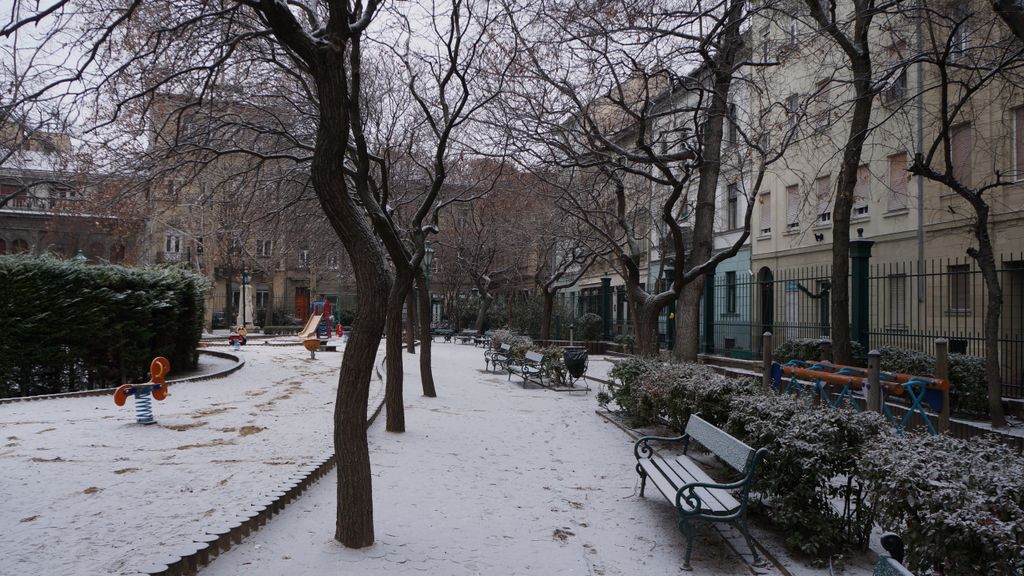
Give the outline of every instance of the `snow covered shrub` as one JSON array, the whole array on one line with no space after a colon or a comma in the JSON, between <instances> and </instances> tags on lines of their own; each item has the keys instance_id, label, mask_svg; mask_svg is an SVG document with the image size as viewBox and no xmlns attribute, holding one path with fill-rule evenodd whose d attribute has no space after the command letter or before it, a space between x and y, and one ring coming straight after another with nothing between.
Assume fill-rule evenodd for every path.
<instances>
[{"instance_id":1,"label":"snow covered shrub","mask_svg":"<svg viewBox=\"0 0 1024 576\"><path fill-rule=\"evenodd\" d=\"M985 377L985 364L983 358L960 354L949 354L950 378L951 382L950 397L951 410L957 413L984 416L988 415L987 388ZM935 368L935 357L923 352L892 347L885 347L879 350L881 370L917 375L932 375Z\"/></svg>"},{"instance_id":2,"label":"snow covered shrub","mask_svg":"<svg viewBox=\"0 0 1024 576\"><path fill-rule=\"evenodd\" d=\"M565 379L565 374L568 372L564 362L564 350L559 346L550 346L539 351L543 356L542 366L545 372L546 377L549 377L553 382L562 383Z\"/></svg>"},{"instance_id":3,"label":"snow covered shrub","mask_svg":"<svg viewBox=\"0 0 1024 576\"><path fill-rule=\"evenodd\" d=\"M587 341L596 341L601 339L603 327L603 320L601 316L593 313L585 313L576 320L577 334L580 339Z\"/></svg>"},{"instance_id":4,"label":"snow covered shrub","mask_svg":"<svg viewBox=\"0 0 1024 576\"><path fill-rule=\"evenodd\" d=\"M671 426L680 431L684 430L690 415L698 412L702 418L718 426L723 426L729 414L732 397L738 394L746 394L752 391L753 382L749 380L731 378L720 374L709 366L693 363L665 365L642 376L640 389L650 398L657 414L667 420Z\"/></svg>"},{"instance_id":5,"label":"snow covered shrub","mask_svg":"<svg viewBox=\"0 0 1024 576\"><path fill-rule=\"evenodd\" d=\"M509 330L505 329L499 329L492 332L491 341L491 345L494 349L498 349L503 344L507 344L511 346L509 357L520 360L524 358L527 351L533 349L533 342L530 337L516 334Z\"/></svg>"},{"instance_id":6,"label":"snow covered shrub","mask_svg":"<svg viewBox=\"0 0 1024 576\"><path fill-rule=\"evenodd\" d=\"M621 346L623 351L626 353L632 354L635 346L635 337L629 334L620 334L613 337L613 342Z\"/></svg>"},{"instance_id":7,"label":"snow covered shrub","mask_svg":"<svg viewBox=\"0 0 1024 576\"><path fill-rule=\"evenodd\" d=\"M824 339L797 338L795 339L787 340L776 348L773 353L773 361L780 363L784 363L794 359L805 360L812 360L816 361L822 359L822 346L828 341ZM851 343L851 350L852 356L856 359L864 358L866 353L861 344L855 341Z\"/></svg>"},{"instance_id":8,"label":"snow covered shrub","mask_svg":"<svg viewBox=\"0 0 1024 576\"><path fill-rule=\"evenodd\" d=\"M638 389L644 375L658 368L661 364L654 360L637 357L631 357L618 362L609 373L609 377L612 381L609 385L609 393L604 405L614 401L624 413L630 421L637 425L642 425L650 422L653 417L648 406L644 405L642 394ZM599 401L605 400L602 396Z\"/></svg>"},{"instance_id":9,"label":"snow covered shrub","mask_svg":"<svg viewBox=\"0 0 1024 576\"><path fill-rule=\"evenodd\" d=\"M889 437L889 426L881 415L813 406L795 396L761 392L733 397L726 430L756 448L767 447L770 453L756 475L754 488L767 515L786 533L786 545L817 558L824 558L849 543L861 541L871 529L871 514L865 514L858 496L859 457L865 446ZM846 517L832 505L833 498L841 498L849 503Z\"/></svg>"},{"instance_id":10,"label":"snow covered shrub","mask_svg":"<svg viewBox=\"0 0 1024 576\"><path fill-rule=\"evenodd\" d=\"M922 575L930 571L949 575L978 576L1024 575L1024 459L994 439L982 437L967 441L945 436L910 436L888 438L888 442L868 446L860 464L869 482L879 524L902 535L906 544L908 557L905 563L911 571Z\"/></svg>"}]
</instances>

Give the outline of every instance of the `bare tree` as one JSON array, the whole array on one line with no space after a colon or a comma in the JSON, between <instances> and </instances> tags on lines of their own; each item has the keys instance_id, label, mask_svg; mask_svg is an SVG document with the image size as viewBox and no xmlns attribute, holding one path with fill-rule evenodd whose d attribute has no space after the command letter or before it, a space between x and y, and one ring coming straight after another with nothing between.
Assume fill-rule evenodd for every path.
<instances>
[{"instance_id":1,"label":"bare tree","mask_svg":"<svg viewBox=\"0 0 1024 576\"><path fill-rule=\"evenodd\" d=\"M753 201L747 201L740 234L725 250L713 251L714 203L721 171L724 127L743 129L735 120L729 120L731 90L743 67L754 65L745 55L743 29L751 13L744 1L708 4L694 1L682 4L652 1L638 3L612 2L595 11L587 2L550 2L530 11L510 9L514 34L529 48L517 69L520 89L508 96L501 121L516 134L508 141L525 143L515 151L523 164L563 175L558 185L566 192L559 201L566 214L588 225L596 237L602 238L615 267L624 280L639 354L652 355L657 351L657 316L684 292L681 334L693 333L692 341L676 350L681 356L696 355L696 311L704 275L738 251L748 238ZM744 134L743 141L753 156L749 192L754 198L766 164L778 158L756 133ZM658 268L654 277L645 277L646 268Z\"/></svg>"},{"instance_id":2,"label":"bare tree","mask_svg":"<svg viewBox=\"0 0 1024 576\"><path fill-rule=\"evenodd\" d=\"M1020 91L1024 85L1024 48L1019 39L1000 34L994 15L965 10L943 10L921 7L913 19L922 37L921 50L915 60L923 65L930 81L921 88L920 98L928 102L927 112L932 120L933 132L922 153L915 156L909 168L910 173L938 183L962 198L972 211L973 221L970 226L976 245L967 248L966 253L977 263L987 291L984 321L985 362L990 416L994 427L1004 427L1006 423L1002 402L999 343L999 328L1003 302L1003 292L997 269L992 231L994 211L1001 201L997 195L998 189L1013 183L1019 175L1010 170L996 170L991 178L980 178L971 171L969 149L985 145L989 142L975 140L972 130L977 129L978 119L992 103L996 92ZM996 133L988 135L1003 143L1003 134ZM1011 117L1008 124L1017 120Z\"/></svg>"},{"instance_id":3,"label":"bare tree","mask_svg":"<svg viewBox=\"0 0 1024 576\"><path fill-rule=\"evenodd\" d=\"M235 125L270 135L268 149L250 147L247 140L209 152L217 156L244 156L290 162L296 171L306 171L325 216L350 256L357 287L358 315L346 350L337 393L334 439L339 471L336 539L350 547L368 546L374 541L371 477L365 426L369 382L388 311L387 302L378 295L390 293L395 278L388 261L394 238L380 232L389 228L387 191L380 186L381 151L374 149L364 83L372 78L366 62L380 45L369 41L381 16L381 3L232 1L227 3L134 1L114 11L100 2L57 0L45 6L17 1L0 33L4 38L31 27L53 31L44 41L82 57L62 60L24 94L21 103L53 98L88 106L91 126L82 134L131 147L145 131L147 111L156 92L169 92L186 97L189 106L211 98L259 103L258 109L272 112L256 123L246 123L243 114L236 114ZM117 136L111 125L134 118L139 129ZM420 253L408 260L418 267Z\"/></svg>"}]
</instances>

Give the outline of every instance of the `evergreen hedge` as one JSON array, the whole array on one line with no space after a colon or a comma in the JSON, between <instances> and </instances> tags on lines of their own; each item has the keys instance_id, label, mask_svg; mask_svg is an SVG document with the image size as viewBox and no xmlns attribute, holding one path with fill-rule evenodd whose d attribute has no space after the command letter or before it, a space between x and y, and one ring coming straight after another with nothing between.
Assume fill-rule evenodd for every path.
<instances>
[{"instance_id":1,"label":"evergreen hedge","mask_svg":"<svg viewBox=\"0 0 1024 576\"><path fill-rule=\"evenodd\" d=\"M28 396L94 389L145 380L151 360L156 356L167 356L174 372L195 368L197 361L197 348L202 330L206 281L201 276L176 268L129 268L111 265L98 266L48 257L0 256L0 397Z\"/></svg>"}]
</instances>

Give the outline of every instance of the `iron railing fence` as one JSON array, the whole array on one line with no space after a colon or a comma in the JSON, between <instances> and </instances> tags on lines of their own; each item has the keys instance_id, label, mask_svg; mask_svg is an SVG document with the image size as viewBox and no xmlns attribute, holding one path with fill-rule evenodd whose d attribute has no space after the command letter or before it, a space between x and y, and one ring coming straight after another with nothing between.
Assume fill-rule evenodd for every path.
<instances>
[{"instance_id":1,"label":"iron railing fence","mask_svg":"<svg viewBox=\"0 0 1024 576\"><path fill-rule=\"evenodd\" d=\"M872 265L870 272L870 343L873 348L888 346L917 350L934 354L934 341L939 337L949 339L949 352L985 357L984 331L986 310L990 299L982 273L972 257L930 260L925 262L895 262ZM1002 312L1000 316L998 346L1004 397L1024 398L1024 254L1002 256L997 259L997 273L1003 294Z\"/></svg>"},{"instance_id":2,"label":"iron railing fence","mask_svg":"<svg viewBox=\"0 0 1024 576\"><path fill-rule=\"evenodd\" d=\"M830 336L829 296L830 292L830 266L808 266L755 275L747 271L730 271L716 273L706 287L704 296L701 332L702 349L705 353L742 358L762 359L761 336L766 331L773 332L776 343L797 338L826 338Z\"/></svg>"},{"instance_id":3,"label":"iron railing fence","mask_svg":"<svg viewBox=\"0 0 1024 576\"><path fill-rule=\"evenodd\" d=\"M868 274L868 348L896 347L934 354L934 342L938 337L949 339L949 352L984 357L984 332L985 312L989 298L982 273L972 258L931 259L920 265L916 262L894 262L871 264ZM772 331L776 345L790 339L830 337L830 266L812 266L761 272L755 275L747 271L717 271L705 292L701 328L702 351L709 354L756 359L762 358L761 333ZM1024 399L1024 253L997 257L998 276L1004 294L998 341L1004 396ZM861 311L851 309L851 320Z\"/></svg>"}]
</instances>

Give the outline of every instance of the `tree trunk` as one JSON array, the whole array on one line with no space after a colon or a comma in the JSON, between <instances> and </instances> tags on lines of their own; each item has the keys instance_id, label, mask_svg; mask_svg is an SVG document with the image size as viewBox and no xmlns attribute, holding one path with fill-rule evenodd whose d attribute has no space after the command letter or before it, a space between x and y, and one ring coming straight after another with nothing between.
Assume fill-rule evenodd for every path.
<instances>
[{"instance_id":1,"label":"tree trunk","mask_svg":"<svg viewBox=\"0 0 1024 576\"><path fill-rule=\"evenodd\" d=\"M555 293L549 292L545 289L543 292L543 311L541 320L540 335L540 340L546 341L550 339L551 320L552 320Z\"/></svg>"},{"instance_id":2,"label":"tree trunk","mask_svg":"<svg viewBox=\"0 0 1024 576\"><path fill-rule=\"evenodd\" d=\"M419 297L418 315L421 339L420 350L420 365L421 381L424 397L437 397L432 372L431 359L432 341L431 335L432 311L432 303L430 293L427 286L425 277L421 273L417 278L417 293Z\"/></svg>"},{"instance_id":3,"label":"tree trunk","mask_svg":"<svg viewBox=\"0 0 1024 576\"><path fill-rule=\"evenodd\" d=\"M488 293L482 295L478 311L475 327L477 334L482 334L484 331L484 327L488 311L493 301L493 297Z\"/></svg>"},{"instance_id":4,"label":"tree trunk","mask_svg":"<svg viewBox=\"0 0 1024 576\"><path fill-rule=\"evenodd\" d=\"M658 330L658 316L661 309L653 303L653 299L648 299L648 301L637 306L637 313L634 317L634 327L636 347L636 355L647 357L658 357L659 353Z\"/></svg>"},{"instance_id":5,"label":"tree trunk","mask_svg":"<svg viewBox=\"0 0 1024 576\"><path fill-rule=\"evenodd\" d=\"M233 292L232 288L233 268L229 262L227 269L225 292L225 321L229 327L234 326L233 301Z\"/></svg>"},{"instance_id":6,"label":"tree trunk","mask_svg":"<svg viewBox=\"0 0 1024 576\"><path fill-rule=\"evenodd\" d=\"M696 362L698 358L700 343L701 309L701 298L707 276L700 276L683 287L677 300L677 312L675 322L675 343L672 353L673 360L679 362Z\"/></svg>"},{"instance_id":7,"label":"tree trunk","mask_svg":"<svg viewBox=\"0 0 1024 576\"><path fill-rule=\"evenodd\" d=\"M998 276L992 244L988 229L989 207L980 200L973 203L978 218L973 227L979 243L978 250L967 250L978 264L985 282L988 296L986 307L984 329L985 367L988 392L989 411L993 429L1007 426L1001 398L1002 392L999 356L999 326L1002 308L1003 294Z\"/></svg>"},{"instance_id":8,"label":"tree trunk","mask_svg":"<svg viewBox=\"0 0 1024 576\"><path fill-rule=\"evenodd\" d=\"M386 430L390 432L405 432L403 385L404 381L402 351L403 353L402 331L403 323L402 312L406 297L411 288L411 279L400 274L396 279L387 298L388 314L386 322L386 366L387 370L385 390Z\"/></svg>"},{"instance_id":9,"label":"tree trunk","mask_svg":"<svg viewBox=\"0 0 1024 576\"><path fill-rule=\"evenodd\" d=\"M684 261L691 270L712 258L714 250L715 201L721 172L722 146L725 122L729 112L729 98L737 55L741 47L739 23L743 17L746 2L742 1L731 2L728 22L730 26L723 36L721 50L714 63L714 89L703 128L702 155L699 171L691 250ZM676 336L671 356L676 361L696 361L699 348L700 300L706 277L702 275L688 282L677 295ZM683 274L685 270L677 269L675 275ZM707 271L714 274L714 267Z\"/></svg>"},{"instance_id":10,"label":"tree trunk","mask_svg":"<svg viewBox=\"0 0 1024 576\"><path fill-rule=\"evenodd\" d=\"M320 112L317 136L311 167L311 180L327 219L341 240L351 258L357 289L358 314L343 359L344 369L340 371L334 418L334 440L338 476L335 538L347 547L358 548L372 545L374 540L372 482L366 432L366 419L369 385L387 313L387 301L379 296L390 292L392 279L383 249L365 211L357 199L357 189L365 195L369 194L365 177L348 178L343 174L342 161L348 151L350 128L349 108L359 108L350 98L358 98L358 93L350 93L348 84L349 58L355 60L354 66L358 70L358 50L350 40L348 50L326 50L318 52L313 72L316 80ZM368 160L364 158L355 168L364 175L369 171Z\"/></svg>"},{"instance_id":11,"label":"tree trunk","mask_svg":"<svg viewBox=\"0 0 1024 576\"><path fill-rule=\"evenodd\" d=\"M411 286L407 293L406 300L407 322L405 339L406 347L406 351L411 354L415 354L416 350L415 346L415 342L417 335L416 324L417 326L416 301L416 297L415 290Z\"/></svg>"}]
</instances>

